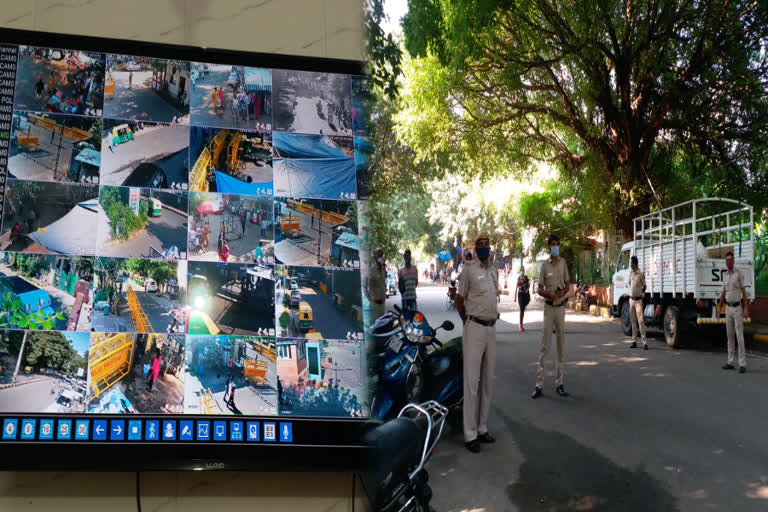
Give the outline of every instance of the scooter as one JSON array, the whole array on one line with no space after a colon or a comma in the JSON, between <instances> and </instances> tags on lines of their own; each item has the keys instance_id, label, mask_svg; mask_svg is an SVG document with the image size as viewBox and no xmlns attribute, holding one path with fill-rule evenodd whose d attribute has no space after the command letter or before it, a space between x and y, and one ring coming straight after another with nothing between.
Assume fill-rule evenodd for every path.
<instances>
[{"instance_id":1,"label":"scooter","mask_svg":"<svg viewBox=\"0 0 768 512\"><path fill-rule=\"evenodd\" d=\"M417 311L403 310L394 305L396 311L388 313L377 320L373 328L373 335L379 355L376 366L378 376L377 389L371 408L371 418L383 420L393 417L396 411L408 403L434 400L453 411L459 410L463 402L463 373L461 336L444 343L436 339L436 331L440 329L451 331L454 327L453 323L447 320L437 328L430 327L424 315Z\"/></svg>"},{"instance_id":2,"label":"scooter","mask_svg":"<svg viewBox=\"0 0 768 512\"><path fill-rule=\"evenodd\" d=\"M429 477L425 467L441 437L448 410L433 400L419 405L407 404L399 413L397 418L382 424L368 432L365 437L366 443L370 448L369 468L365 490L373 510L380 512L426 512L431 510L429 503L432 497L432 491L428 483Z\"/></svg>"}]
</instances>

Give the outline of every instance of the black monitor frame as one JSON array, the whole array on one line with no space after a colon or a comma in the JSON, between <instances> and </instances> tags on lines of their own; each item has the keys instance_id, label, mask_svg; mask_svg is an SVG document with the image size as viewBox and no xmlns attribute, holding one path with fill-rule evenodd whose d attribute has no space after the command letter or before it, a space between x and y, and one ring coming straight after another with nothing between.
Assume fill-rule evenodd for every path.
<instances>
[{"instance_id":1,"label":"black monitor frame","mask_svg":"<svg viewBox=\"0 0 768 512\"><path fill-rule=\"evenodd\" d=\"M279 472L296 471L362 471L365 463L365 449L361 441L368 424L362 419L295 417L248 417L173 415L104 415L10 414L2 413L1 418L35 419L38 428L34 440L0 441L0 471L172 471L199 470ZM92 427L94 420L130 419L153 420L188 420L227 420L292 422L296 444L272 443L177 441L173 442L121 441L39 441L40 418L66 419L89 419ZM356 75L364 74L364 63L359 61L228 50L129 40L0 28L0 44L61 48L197 62Z\"/></svg>"}]
</instances>

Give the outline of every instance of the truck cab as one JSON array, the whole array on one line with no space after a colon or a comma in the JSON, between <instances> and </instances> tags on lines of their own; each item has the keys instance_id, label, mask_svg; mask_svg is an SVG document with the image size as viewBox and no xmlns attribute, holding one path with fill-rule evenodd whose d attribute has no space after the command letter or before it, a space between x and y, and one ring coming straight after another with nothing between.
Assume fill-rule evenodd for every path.
<instances>
[{"instance_id":1,"label":"truck cab","mask_svg":"<svg viewBox=\"0 0 768 512\"><path fill-rule=\"evenodd\" d=\"M633 239L622 246L612 280L612 314L621 318L622 329L625 335L632 335L629 307L631 256L637 256L639 269L645 274L646 290L643 296L643 315L647 328L663 330L668 346L678 347L700 327L725 323L716 309L726 271L725 256L730 252L734 254L735 268L743 274L747 300L752 301L755 295L753 222L752 206L723 197L690 201L634 219Z\"/></svg>"}]
</instances>

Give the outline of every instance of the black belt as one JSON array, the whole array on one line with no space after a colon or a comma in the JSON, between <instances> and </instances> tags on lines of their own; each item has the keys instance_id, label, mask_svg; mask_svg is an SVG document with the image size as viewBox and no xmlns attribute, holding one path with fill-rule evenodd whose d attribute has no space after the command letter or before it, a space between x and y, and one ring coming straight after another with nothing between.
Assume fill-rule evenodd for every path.
<instances>
[{"instance_id":1,"label":"black belt","mask_svg":"<svg viewBox=\"0 0 768 512\"><path fill-rule=\"evenodd\" d=\"M469 316L469 319L479 324L487 327L491 327L495 325L496 321L495 319L491 320L483 320L479 318L473 316Z\"/></svg>"},{"instance_id":2,"label":"black belt","mask_svg":"<svg viewBox=\"0 0 768 512\"><path fill-rule=\"evenodd\" d=\"M382 304L385 302L381 300L375 300L374 303L377 304Z\"/></svg>"},{"instance_id":3,"label":"black belt","mask_svg":"<svg viewBox=\"0 0 768 512\"><path fill-rule=\"evenodd\" d=\"M639 297L629 297L633 300L642 300L643 297L641 296L637 296Z\"/></svg>"},{"instance_id":4,"label":"black belt","mask_svg":"<svg viewBox=\"0 0 768 512\"><path fill-rule=\"evenodd\" d=\"M742 305L741 301L737 301L739 302L731 303L726 302L727 305L731 307L739 307Z\"/></svg>"},{"instance_id":5,"label":"black belt","mask_svg":"<svg viewBox=\"0 0 768 512\"><path fill-rule=\"evenodd\" d=\"M554 307L559 307L564 306L566 302L565 301L561 303L556 305L551 301L548 300L544 302L548 305Z\"/></svg>"}]
</instances>

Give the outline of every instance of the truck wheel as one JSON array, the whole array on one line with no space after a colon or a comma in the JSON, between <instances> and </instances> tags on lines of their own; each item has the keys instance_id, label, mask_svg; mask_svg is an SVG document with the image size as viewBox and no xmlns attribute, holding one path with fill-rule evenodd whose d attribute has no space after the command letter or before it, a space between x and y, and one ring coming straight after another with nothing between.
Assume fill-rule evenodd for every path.
<instances>
[{"instance_id":1,"label":"truck wheel","mask_svg":"<svg viewBox=\"0 0 768 512\"><path fill-rule=\"evenodd\" d=\"M667 345L672 348L679 348L681 344L681 334L684 327L681 321L681 317L679 308L673 305L668 307L665 311L664 316L664 332Z\"/></svg>"},{"instance_id":2,"label":"truck wheel","mask_svg":"<svg viewBox=\"0 0 768 512\"><path fill-rule=\"evenodd\" d=\"M621 307L621 324L623 333L627 336L632 336L632 326L631 321L629 301L625 300Z\"/></svg>"}]
</instances>

